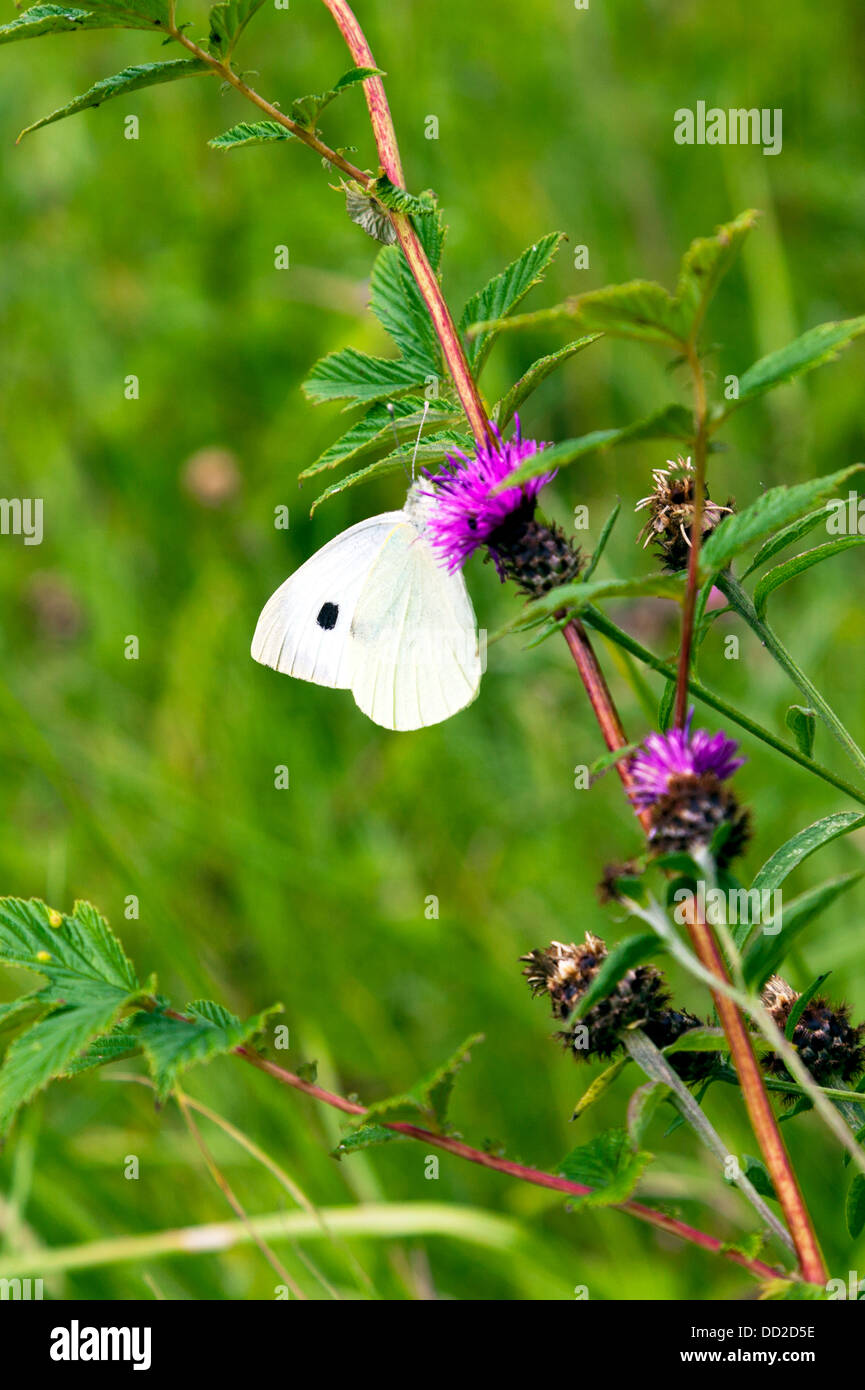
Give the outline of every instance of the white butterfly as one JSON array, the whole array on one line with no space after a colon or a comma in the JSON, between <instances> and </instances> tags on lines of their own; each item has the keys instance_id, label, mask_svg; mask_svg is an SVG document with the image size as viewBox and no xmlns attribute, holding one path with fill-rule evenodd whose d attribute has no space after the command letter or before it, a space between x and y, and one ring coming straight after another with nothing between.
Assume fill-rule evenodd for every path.
<instances>
[{"instance_id":1,"label":"white butterfly","mask_svg":"<svg viewBox=\"0 0 865 1390\"><path fill-rule=\"evenodd\" d=\"M413 730L445 720L469 704L478 693L482 670L474 612L461 573L447 573L424 534L424 514L430 500L413 484L403 510L384 513L354 525L326 544L281 585L268 601L259 618L250 650L254 659L281 672L325 686L351 690L358 708L376 723L391 730Z\"/></svg>"}]
</instances>

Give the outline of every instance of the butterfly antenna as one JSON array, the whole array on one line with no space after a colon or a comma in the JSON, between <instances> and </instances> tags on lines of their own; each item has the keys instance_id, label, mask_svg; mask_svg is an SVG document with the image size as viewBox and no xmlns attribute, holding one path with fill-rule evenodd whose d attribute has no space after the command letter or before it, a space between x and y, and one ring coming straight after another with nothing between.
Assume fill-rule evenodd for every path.
<instances>
[{"instance_id":1,"label":"butterfly antenna","mask_svg":"<svg viewBox=\"0 0 865 1390\"><path fill-rule=\"evenodd\" d=\"M392 402L387 402L387 409L391 420L391 424L397 448L397 452L401 451L402 445L396 430L395 421L395 410ZM400 460L408 478L409 472L404 461ZM413 482L413 472L411 480Z\"/></svg>"},{"instance_id":2,"label":"butterfly antenna","mask_svg":"<svg viewBox=\"0 0 865 1390\"><path fill-rule=\"evenodd\" d=\"M423 430L426 420L429 408L429 401L425 399L422 418L420 424L412 458L411 476L412 484L415 482L415 464L418 450Z\"/></svg>"}]
</instances>

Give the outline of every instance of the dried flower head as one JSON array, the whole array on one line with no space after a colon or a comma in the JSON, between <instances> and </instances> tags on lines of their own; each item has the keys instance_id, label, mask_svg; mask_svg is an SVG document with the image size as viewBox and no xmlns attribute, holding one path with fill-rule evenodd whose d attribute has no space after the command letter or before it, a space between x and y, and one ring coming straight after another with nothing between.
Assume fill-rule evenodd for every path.
<instances>
[{"instance_id":1,"label":"dried flower head","mask_svg":"<svg viewBox=\"0 0 865 1390\"><path fill-rule=\"evenodd\" d=\"M605 998L594 1005L570 1027L559 1031L556 1036L576 1058L610 1057L623 1045L623 1035L630 1029L641 1026L656 1045L663 1048L693 1027L702 1026L701 1021L690 1014L667 1008L669 1000L663 975L653 965L641 965L627 971ZM584 942L578 945L553 942L547 950L535 950L520 959L527 964L524 972L534 996L545 994L550 997L554 1020L566 1021L597 976L608 954L605 942L587 931ZM671 1063L685 1081L705 1077L714 1065L714 1054L684 1053L671 1056Z\"/></svg>"},{"instance_id":2,"label":"dried flower head","mask_svg":"<svg viewBox=\"0 0 865 1390\"><path fill-rule=\"evenodd\" d=\"M496 493L495 489L523 462L545 448L544 444L522 438L519 420L516 416L514 437L505 442L494 425L490 427L495 438L477 447L472 457L458 450L448 456L442 472L426 474L430 486L426 530L431 544L451 572L461 567L476 550L485 545L502 580L513 578L525 594L536 598L555 586L577 578L583 559L558 527L536 522L534 515L539 492L555 475L553 470Z\"/></svg>"},{"instance_id":3,"label":"dried flower head","mask_svg":"<svg viewBox=\"0 0 865 1390\"><path fill-rule=\"evenodd\" d=\"M691 849L711 842L717 830L724 825L730 826L726 838L719 848L719 862L726 864L744 849L750 834L748 813L740 807L734 795L722 785L746 760L735 756L738 744L721 732L711 735L703 730L692 731L693 712L691 708L684 727L649 735L628 765L632 781L630 793L636 809L649 811L651 824L648 834L652 849L657 853Z\"/></svg>"},{"instance_id":4,"label":"dried flower head","mask_svg":"<svg viewBox=\"0 0 865 1390\"><path fill-rule=\"evenodd\" d=\"M819 1085L848 1084L865 1068L865 1024L853 1025L850 1021L848 1004L832 1004L825 996L808 1000L795 1025L791 1041L805 1066ZM801 996L782 978L774 974L763 989L762 1000L781 1031L785 1031L793 1008ZM769 1072L787 1080L791 1079L783 1062L775 1053L763 1057L763 1065Z\"/></svg>"},{"instance_id":5,"label":"dried flower head","mask_svg":"<svg viewBox=\"0 0 865 1390\"><path fill-rule=\"evenodd\" d=\"M679 457L676 461L668 460L666 469L653 470L654 491L638 502L635 510L649 509L649 516L637 539L643 539L644 548L651 543L656 544L664 562L664 568L674 572L687 568L694 520L695 484L695 473L690 457L683 459ZM704 541L717 527L724 515L732 511L732 505L722 506L710 500L707 488L705 488L701 524L701 536Z\"/></svg>"}]
</instances>

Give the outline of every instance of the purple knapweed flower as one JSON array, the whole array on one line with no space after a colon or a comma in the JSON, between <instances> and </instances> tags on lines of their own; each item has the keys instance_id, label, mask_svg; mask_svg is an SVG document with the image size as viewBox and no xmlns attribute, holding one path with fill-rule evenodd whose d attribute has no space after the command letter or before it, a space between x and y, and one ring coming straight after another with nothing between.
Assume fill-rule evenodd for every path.
<instances>
[{"instance_id":1,"label":"purple knapweed flower","mask_svg":"<svg viewBox=\"0 0 865 1390\"><path fill-rule=\"evenodd\" d=\"M493 494L493 490L527 459L546 447L543 443L522 438L519 420L515 415L515 434L506 442L494 424L490 426L495 439L477 446L471 457L459 449L448 455L442 472L425 474L432 490L423 494L432 500L426 515L426 533L434 549L451 573L461 568L477 549L488 543L495 560L495 534L516 512L531 516L539 492L555 475L554 470Z\"/></svg>"},{"instance_id":2,"label":"purple knapweed flower","mask_svg":"<svg viewBox=\"0 0 865 1390\"><path fill-rule=\"evenodd\" d=\"M632 758L629 765L632 781L631 796L637 809L651 807L669 792L674 779L685 777L699 778L709 773L721 781L730 777L746 760L735 756L738 744L721 732L711 735L704 730L691 731L694 709L690 708L684 728L670 729L667 733L652 733L646 738L642 747Z\"/></svg>"}]
</instances>

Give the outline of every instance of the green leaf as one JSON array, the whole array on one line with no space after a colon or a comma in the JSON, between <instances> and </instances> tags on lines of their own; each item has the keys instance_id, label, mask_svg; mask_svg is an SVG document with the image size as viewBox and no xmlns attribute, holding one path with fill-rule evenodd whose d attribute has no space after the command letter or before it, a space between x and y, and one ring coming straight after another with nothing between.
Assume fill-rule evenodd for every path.
<instances>
[{"instance_id":1,"label":"green leaf","mask_svg":"<svg viewBox=\"0 0 865 1390\"><path fill-rule=\"evenodd\" d=\"M20 967L43 975L49 981L48 990L39 992L42 997L65 1003L82 1002L89 998L104 998L104 991L99 987L106 985L125 995L140 988L135 972L104 918L89 903L77 902L71 916L53 912L41 900L0 899L0 964Z\"/></svg>"},{"instance_id":2,"label":"green leaf","mask_svg":"<svg viewBox=\"0 0 865 1390\"><path fill-rule=\"evenodd\" d=\"M744 239L759 219L759 213L749 209L729 223L718 227L713 236L695 239L684 256L680 269L676 298L690 325L690 334L692 339L699 329L708 306L721 280L738 254Z\"/></svg>"},{"instance_id":3,"label":"green leaf","mask_svg":"<svg viewBox=\"0 0 865 1390\"><path fill-rule=\"evenodd\" d=\"M769 596L780 586L824 560L850 548L865 543L865 536L856 535L831 541L795 556L789 560L774 567L763 576L755 588L753 599L758 616L763 617Z\"/></svg>"},{"instance_id":4,"label":"green leaf","mask_svg":"<svg viewBox=\"0 0 865 1390\"><path fill-rule=\"evenodd\" d=\"M746 983L759 991L769 976L777 971L796 937L812 920L862 877L861 871L834 878L800 895L784 905L781 931L770 933L759 928L750 947L744 957L743 966Z\"/></svg>"},{"instance_id":5,"label":"green leaf","mask_svg":"<svg viewBox=\"0 0 865 1390\"><path fill-rule=\"evenodd\" d=\"M276 141L293 139L292 134L274 121L267 120L253 123L242 122L208 141L208 146L213 149L228 150L245 146L269 143Z\"/></svg>"},{"instance_id":6,"label":"green leaf","mask_svg":"<svg viewBox=\"0 0 865 1390\"><path fill-rule=\"evenodd\" d=\"M454 1054L430 1076L419 1082L408 1091L389 1097L370 1106L367 1111L364 1125L378 1120L420 1115L428 1122L441 1129L446 1122L447 1111L457 1074L470 1059L472 1049L483 1040L483 1034L474 1034L468 1038Z\"/></svg>"},{"instance_id":7,"label":"green leaf","mask_svg":"<svg viewBox=\"0 0 865 1390\"><path fill-rule=\"evenodd\" d=\"M641 745L637 742L625 745L613 750L609 750L593 762L589 769L589 780L591 786L605 773L620 762L629 759Z\"/></svg>"},{"instance_id":8,"label":"green leaf","mask_svg":"<svg viewBox=\"0 0 865 1390\"><path fill-rule=\"evenodd\" d=\"M674 715L677 687L677 681L667 680L664 686L658 708L658 729L666 733L671 727Z\"/></svg>"},{"instance_id":9,"label":"green leaf","mask_svg":"<svg viewBox=\"0 0 865 1390\"><path fill-rule=\"evenodd\" d=\"M169 0L90 0L84 7L92 16L115 20L118 25L131 28L167 28L170 15Z\"/></svg>"},{"instance_id":10,"label":"green leaf","mask_svg":"<svg viewBox=\"0 0 865 1390\"><path fill-rule=\"evenodd\" d=\"M672 403L654 411L648 416L628 426L593 431L585 435L564 441L539 451L530 457L495 488L493 493L502 491L528 479L567 465L595 450L602 450L619 444L657 438L672 438L689 442L693 433L693 420L690 412L678 403Z\"/></svg>"},{"instance_id":11,"label":"green leaf","mask_svg":"<svg viewBox=\"0 0 865 1390\"><path fill-rule=\"evenodd\" d=\"M823 845L864 825L865 817L858 812L843 812L828 816L806 827L788 840L768 859L755 876L751 889L773 890L779 886L793 869Z\"/></svg>"},{"instance_id":12,"label":"green leaf","mask_svg":"<svg viewBox=\"0 0 865 1390\"><path fill-rule=\"evenodd\" d=\"M93 13L90 6L80 8L47 4L37 4L24 12L16 19L0 28L0 45L55 33L123 27L153 29L153 21L145 18L136 21L134 16L126 18L111 14Z\"/></svg>"},{"instance_id":13,"label":"green leaf","mask_svg":"<svg viewBox=\"0 0 865 1390\"><path fill-rule=\"evenodd\" d=\"M865 1175L858 1171L854 1176L848 1191L845 1206L845 1215L848 1232L853 1239L857 1239L865 1226Z\"/></svg>"},{"instance_id":14,"label":"green leaf","mask_svg":"<svg viewBox=\"0 0 865 1390\"><path fill-rule=\"evenodd\" d=\"M254 15L264 4L266 0L227 0L212 7L209 14L209 30L208 49L214 56L224 59L232 53L242 33Z\"/></svg>"},{"instance_id":15,"label":"green leaf","mask_svg":"<svg viewBox=\"0 0 865 1390\"><path fill-rule=\"evenodd\" d=\"M831 504L827 504L822 507L801 517L769 538L759 549L742 578L746 578L763 563L806 534L824 519L828 518L831 511Z\"/></svg>"},{"instance_id":16,"label":"green leaf","mask_svg":"<svg viewBox=\"0 0 865 1390\"><path fill-rule=\"evenodd\" d=\"M149 63L127 68L119 73L98 82L86 92L61 108L24 129L18 139L29 133L86 109L99 106L106 101L148 87L173 81L189 76L210 72L208 65L199 59L176 59L162 62Z\"/></svg>"},{"instance_id":17,"label":"green leaf","mask_svg":"<svg viewBox=\"0 0 865 1390\"><path fill-rule=\"evenodd\" d=\"M684 593L684 581L682 575L650 574L627 580L608 579L580 581L560 586L541 598L526 605L522 613L505 627L505 631L517 629L533 621L539 616L556 612L559 608L568 608L577 612L601 599L616 599L652 596L681 601Z\"/></svg>"},{"instance_id":18,"label":"green leaf","mask_svg":"<svg viewBox=\"0 0 865 1390\"><path fill-rule=\"evenodd\" d=\"M725 1053L729 1051L729 1043L722 1030L708 1027L696 1027L687 1031L673 1042L662 1049L664 1055L667 1056L682 1052L712 1052Z\"/></svg>"},{"instance_id":19,"label":"green leaf","mask_svg":"<svg viewBox=\"0 0 865 1390\"><path fill-rule=\"evenodd\" d=\"M547 235L528 248L504 271L489 281L485 287L470 298L463 311L459 325L459 332L465 336L472 325L492 320L499 320L508 316L532 288L542 280L564 237L563 233L555 232ZM480 372L500 331L497 327L488 327L467 339L467 354L470 366L476 375Z\"/></svg>"},{"instance_id":20,"label":"green leaf","mask_svg":"<svg viewBox=\"0 0 865 1390\"><path fill-rule=\"evenodd\" d=\"M605 999L629 971L663 949L655 932L647 932L634 935L617 944L608 954L589 987L576 1003L571 1018L575 1020L581 1018L597 1003Z\"/></svg>"},{"instance_id":21,"label":"green leaf","mask_svg":"<svg viewBox=\"0 0 865 1390\"><path fill-rule=\"evenodd\" d=\"M587 1144L574 1149L561 1163L557 1172L569 1180L593 1187L591 1194L573 1199L573 1207L613 1205L623 1202L631 1195L642 1173L654 1156L650 1153L634 1149L624 1129L613 1129L599 1135Z\"/></svg>"},{"instance_id":22,"label":"green leaf","mask_svg":"<svg viewBox=\"0 0 865 1390\"><path fill-rule=\"evenodd\" d=\"M341 187L345 196L346 213L351 221L362 228L368 236L382 244L391 245L397 241L396 230L386 209L356 181L341 181Z\"/></svg>"},{"instance_id":23,"label":"green leaf","mask_svg":"<svg viewBox=\"0 0 865 1390\"><path fill-rule=\"evenodd\" d=\"M132 1029L147 1058L158 1097L164 1099L184 1071L194 1064L205 1063L246 1043L262 1030L269 1016L282 1010L282 1005L275 1005L243 1021L215 1002L198 1000L188 1005L185 1012L190 1021L174 1018L162 1011L136 1014Z\"/></svg>"},{"instance_id":24,"label":"green leaf","mask_svg":"<svg viewBox=\"0 0 865 1390\"><path fill-rule=\"evenodd\" d=\"M777 1196L769 1173L766 1167L760 1159L743 1153L742 1171L753 1187L761 1196L777 1200ZM733 1179L724 1178L729 1185L734 1185Z\"/></svg>"},{"instance_id":25,"label":"green leaf","mask_svg":"<svg viewBox=\"0 0 865 1390\"><path fill-rule=\"evenodd\" d=\"M393 473L406 471L410 460L415 454L414 444L409 444L344 477L330 486L315 499L310 508L310 516L325 501L360 483ZM456 449L471 448L473 442L470 436L448 430L433 434L421 441L416 452L416 463L424 467L439 463Z\"/></svg>"},{"instance_id":26,"label":"green leaf","mask_svg":"<svg viewBox=\"0 0 865 1390\"><path fill-rule=\"evenodd\" d=\"M0 1004L0 1048L5 1047L13 1035L32 1023L50 1008L50 1001L41 998L41 993L32 993L20 997L10 1002Z\"/></svg>"},{"instance_id":27,"label":"green leaf","mask_svg":"<svg viewBox=\"0 0 865 1390\"><path fill-rule=\"evenodd\" d=\"M865 468L864 464L856 464L832 474L793 486L782 485L769 490L744 510L727 516L702 546L700 567L702 580L726 568L735 556L813 508L817 504L835 495L851 476Z\"/></svg>"},{"instance_id":28,"label":"green leaf","mask_svg":"<svg viewBox=\"0 0 865 1390\"><path fill-rule=\"evenodd\" d=\"M671 1093L671 1088L663 1082L651 1080L636 1089L630 1097L627 1113L627 1129L631 1144L637 1149L643 1141L658 1108Z\"/></svg>"},{"instance_id":29,"label":"green leaf","mask_svg":"<svg viewBox=\"0 0 865 1390\"><path fill-rule=\"evenodd\" d=\"M83 1004L58 1007L13 1041L6 1054L0 1074L0 1134L7 1130L18 1109L48 1084L53 1078L66 1072L75 1057L96 1036L110 1029L125 1006L136 997L103 985L101 997L93 997Z\"/></svg>"},{"instance_id":30,"label":"green leaf","mask_svg":"<svg viewBox=\"0 0 865 1390\"><path fill-rule=\"evenodd\" d=\"M332 1157L339 1160L344 1156L371 1147L407 1138L397 1132L378 1124L364 1124L348 1134L340 1141L332 1152Z\"/></svg>"},{"instance_id":31,"label":"green leaf","mask_svg":"<svg viewBox=\"0 0 865 1390\"><path fill-rule=\"evenodd\" d=\"M352 348L346 348L327 355L317 362L301 387L307 398L316 403L342 399L352 402L374 402L424 387L429 371L427 364L397 359L376 358Z\"/></svg>"},{"instance_id":32,"label":"green leaf","mask_svg":"<svg viewBox=\"0 0 865 1390\"><path fill-rule=\"evenodd\" d=\"M818 989L820 988L831 972L824 972L816 977L811 983L800 995L791 1008L784 1030L784 1036L789 1041L793 1040L795 1029L803 1013ZM848 1150L843 1159L845 1164L849 1163L851 1155ZM857 1135L857 1143L860 1137Z\"/></svg>"},{"instance_id":33,"label":"green leaf","mask_svg":"<svg viewBox=\"0 0 865 1390\"><path fill-rule=\"evenodd\" d=\"M368 190L382 206L392 211L408 216L421 216L435 211L435 197L430 190L418 195L414 195L394 184L387 175L381 174L372 184Z\"/></svg>"},{"instance_id":34,"label":"green leaf","mask_svg":"<svg viewBox=\"0 0 865 1390\"><path fill-rule=\"evenodd\" d=\"M425 430L436 430L459 422L462 418L461 412L429 409L424 423L424 399L416 397L404 397L388 404L377 403L342 436L332 444L310 465L301 472L298 479L301 483L327 470L377 454L385 447L389 449L394 440L399 444L416 440L422 422Z\"/></svg>"},{"instance_id":35,"label":"green leaf","mask_svg":"<svg viewBox=\"0 0 865 1390\"><path fill-rule=\"evenodd\" d=\"M345 91L371 77L384 76L382 70L370 67L354 67L347 72L336 82L332 88L320 93L297 98L291 103L289 114L291 119L308 130L314 131L322 111Z\"/></svg>"},{"instance_id":36,"label":"green leaf","mask_svg":"<svg viewBox=\"0 0 865 1390\"><path fill-rule=\"evenodd\" d=\"M637 280L582 294L574 302L574 310L584 327L618 337L657 343L681 349L688 335L689 321L683 309L664 287L654 281Z\"/></svg>"},{"instance_id":37,"label":"green leaf","mask_svg":"<svg viewBox=\"0 0 865 1390\"><path fill-rule=\"evenodd\" d=\"M404 357L424 366L426 375L439 376L441 372L441 356L430 316L402 249L397 246L384 246L376 258L371 278L370 307L385 329L395 341Z\"/></svg>"},{"instance_id":38,"label":"green leaf","mask_svg":"<svg viewBox=\"0 0 865 1390\"><path fill-rule=\"evenodd\" d=\"M720 418L726 418L738 407L781 384L791 381L825 363L832 361L844 347L865 331L865 315L850 319L824 323L809 330L783 348L764 357L753 365L739 378L739 397L731 402Z\"/></svg>"},{"instance_id":39,"label":"green leaf","mask_svg":"<svg viewBox=\"0 0 865 1390\"><path fill-rule=\"evenodd\" d=\"M800 752L810 759L813 755L816 730L816 712L812 709L792 704L788 709L785 718L785 722L792 733Z\"/></svg>"},{"instance_id":40,"label":"green leaf","mask_svg":"<svg viewBox=\"0 0 865 1390\"><path fill-rule=\"evenodd\" d=\"M571 1117L575 1121L602 1096L616 1079L620 1073L632 1060L628 1054L625 1054L609 1066L593 1080L577 1104Z\"/></svg>"},{"instance_id":41,"label":"green leaf","mask_svg":"<svg viewBox=\"0 0 865 1390\"><path fill-rule=\"evenodd\" d=\"M140 1054L142 1047L123 1022L113 1032L96 1038L88 1047L68 1064L62 1074L66 1078L89 1071L118 1060L125 1060Z\"/></svg>"},{"instance_id":42,"label":"green leaf","mask_svg":"<svg viewBox=\"0 0 865 1390\"><path fill-rule=\"evenodd\" d=\"M499 429L504 429L525 400L555 371L561 366L600 338L601 334L588 334L579 338L550 354L537 359L500 400L493 412Z\"/></svg>"},{"instance_id":43,"label":"green leaf","mask_svg":"<svg viewBox=\"0 0 865 1390\"><path fill-rule=\"evenodd\" d=\"M584 581L589 581L603 555L621 509L621 502L618 498L611 512L604 523L596 546L582 577Z\"/></svg>"}]
</instances>

